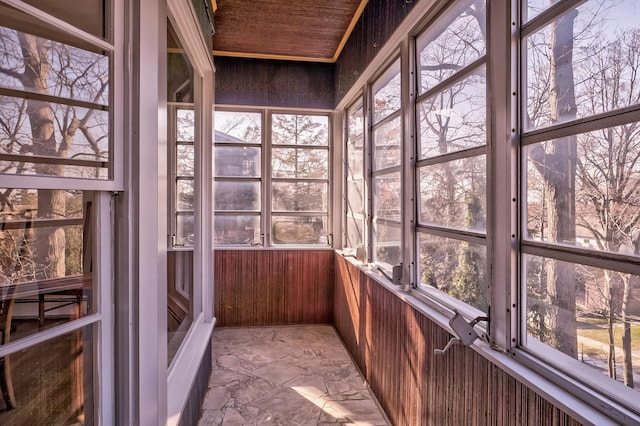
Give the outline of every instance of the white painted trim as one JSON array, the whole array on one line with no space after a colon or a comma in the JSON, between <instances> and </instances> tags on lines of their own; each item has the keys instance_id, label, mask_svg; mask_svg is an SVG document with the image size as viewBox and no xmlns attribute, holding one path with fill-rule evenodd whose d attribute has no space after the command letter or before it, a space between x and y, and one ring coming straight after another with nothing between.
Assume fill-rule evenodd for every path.
<instances>
[{"instance_id":1,"label":"white painted trim","mask_svg":"<svg viewBox=\"0 0 640 426\"><path fill-rule=\"evenodd\" d=\"M198 317L194 322L176 354L172 368L168 375L167 384L168 395L167 416L167 426L173 426L177 425L179 421L197 374L200 365L207 348L211 343L211 337L214 327L215 321L207 321L204 314Z\"/></svg>"}]
</instances>

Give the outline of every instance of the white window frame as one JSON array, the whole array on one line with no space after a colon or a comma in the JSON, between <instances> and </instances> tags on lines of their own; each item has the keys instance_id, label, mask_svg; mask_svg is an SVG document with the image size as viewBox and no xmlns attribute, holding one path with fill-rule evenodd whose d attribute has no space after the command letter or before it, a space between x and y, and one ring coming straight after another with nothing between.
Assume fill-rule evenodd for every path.
<instances>
[{"instance_id":1,"label":"white window frame","mask_svg":"<svg viewBox=\"0 0 640 426\"><path fill-rule=\"evenodd\" d=\"M215 111L258 113L262 113L261 175L259 178L253 178L249 181L260 181L261 194L260 227L261 241L257 244L218 244L217 248L245 248L258 249L263 248L274 249L330 249L333 245L333 232L334 214L332 209L334 204L333 196L334 190L332 186L334 169L332 159L333 152L332 141L334 137L332 114L329 110L294 108L269 108L247 107L232 105L216 104ZM302 217L320 214L319 212L281 212L273 213L272 208L272 182L281 180L292 181L297 179L281 178L272 178L271 163L272 147L272 116L275 114L326 116L328 124L327 134L328 142L327 146L287 145L275 145L275 147L306 149L326 149L328 153L327 160L328 175L326 179L298 179L298 181L321 181L327 183L327 211L321 213L326 215L327 244L281 244L272 242L271 228L272 218L276 216L297 216ZM220 146L250 146L239 144L225 144L221 143ZM235 178L219 178L223 180L240 180ZM218 210L217 214L224 215L224 210ZM258 212L251 210L247 214L258 214ZM216 176L216 180L220 179Z\"/></svg>"},{"instance_id":2,"label":"white window frame","mask_svg":"<svg viewBox=\"0 0 640 426\"><path fill-rule=\"evenodd\" d=\"M93 376L96 399L95 413L100 424L114 424L116 415L113 409L115 405L114 343L113 326L115 321L113 309L113 288L114 272L112 268L114 251L113 238L115 233L113 194L124 188L124 155L125 118L124 110L125 88L124 84L125 44L125 5L123 0L109 0L109 8L105 10L105 20L112 25L107 32L108 39L99 38L20 0L0 0L5 4L24 12L42 24L63 32L73 38L80 39L108 53L110 58L109 133L111 155L109 169L109 179L101 180L42 176L0 175L0 187L22 189L55 189L93 191L94 197L92 232L95 237L93 259L93 288L97 296L96 312L18 340L0 347L0 357L23 350L88 326L95 327L94 341L96 345Z\"/></svg>"}]
</instances>

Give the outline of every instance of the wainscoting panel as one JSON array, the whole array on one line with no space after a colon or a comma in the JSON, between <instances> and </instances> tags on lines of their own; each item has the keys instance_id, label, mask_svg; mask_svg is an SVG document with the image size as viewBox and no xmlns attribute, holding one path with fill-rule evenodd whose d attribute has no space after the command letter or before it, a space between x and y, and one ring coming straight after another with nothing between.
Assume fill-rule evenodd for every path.
<instances>
[{"instance_id":1,"label":"wainscoting panel","mask_svg":"<svg viewBox=\"0 0 640 426\"><path fill-rule=\"evenodd\" d=\"M218 326L259 326L293 324L330 324L333 320L332 311L333 291L333 251L329 250L216 250L215 258L214 308Z\"/></svg>"}]
</instances>

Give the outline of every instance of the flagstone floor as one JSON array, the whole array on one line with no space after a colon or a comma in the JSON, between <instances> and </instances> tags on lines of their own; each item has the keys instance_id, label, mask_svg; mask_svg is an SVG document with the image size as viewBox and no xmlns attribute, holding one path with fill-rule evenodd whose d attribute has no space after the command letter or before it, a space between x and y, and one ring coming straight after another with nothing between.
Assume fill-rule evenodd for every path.
<instances>
[{"instance_id":1,"label":"flagstone floor","mask_svg":"<svg viewBox=\"0 0 640 426\"><path fill-rule=\"evenodd\" d=\"M287 326L282 327L216 328L213 334L213 370L203 407L204 412L198 426L224 425L389 425L388 421L352 361L332 326Z\"/></svg>"}]
</instances>

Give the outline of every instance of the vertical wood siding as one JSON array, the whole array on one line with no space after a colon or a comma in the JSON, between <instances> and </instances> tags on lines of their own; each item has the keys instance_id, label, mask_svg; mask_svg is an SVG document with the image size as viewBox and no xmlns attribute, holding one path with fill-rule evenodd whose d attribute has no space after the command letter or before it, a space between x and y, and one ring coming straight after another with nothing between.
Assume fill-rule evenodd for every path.
<instances>
[{"instance_id":1,"label":"vertical wood siding","mask_svg":"<svg viewBox=\"0 0 640 426\"><path fill-rule=\"evenodd\" d=\"M259 326L293 324L330 324L333 320L332 314L333 252L329 250L217 250L215 254L215 267L214 308L218 326Z\"/></svg>"},{"instance_id":2,"label":"vertical wood siding","mask_svg":"<svg viewBox=\"0 0 640 426\"><path fill-rule=\"evenodd\" d=\"M579 425L579 423L528 388L472 350L462 346L454 346L444 356L435 357L432 350L444 347L452 336L384 287L374 282L341 256L336 254L335 267L334 325L394 425Z\"/></svg>"},{"instance_id":3,"label":"vertical wood siding","mask_svg":"<svg viewBox=\"0 0 640 426\"><path fill-rule=\"evenodd\" d=\"M334 64L252 59L225 57L215 57L214 61L216 68L216 104L223 104L253 106L332 109L334 105Z\"/></svg>"}]
</instances>

